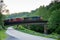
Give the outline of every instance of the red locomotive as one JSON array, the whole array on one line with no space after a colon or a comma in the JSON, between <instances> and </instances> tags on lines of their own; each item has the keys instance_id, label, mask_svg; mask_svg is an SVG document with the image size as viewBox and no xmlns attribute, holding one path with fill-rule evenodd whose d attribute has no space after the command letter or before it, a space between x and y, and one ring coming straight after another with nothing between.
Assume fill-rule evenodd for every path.
<instances>
[{"instance_id":1,"label":"red locomotive","mask_svg":"<svg viewBox=\"0 0 60 40\"><path fill-rule=\"evenodd\" d=\"M24 20L23 18L17 18L8 20L10 22L20 22Z\"/></svg>"}]
</instances>

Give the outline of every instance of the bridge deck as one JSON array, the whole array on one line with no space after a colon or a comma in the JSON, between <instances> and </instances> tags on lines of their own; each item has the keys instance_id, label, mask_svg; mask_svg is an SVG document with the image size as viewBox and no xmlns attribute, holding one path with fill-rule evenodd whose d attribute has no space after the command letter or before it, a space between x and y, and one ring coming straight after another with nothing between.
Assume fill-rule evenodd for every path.
<instances>
[{"instance_id":1,"label":"bridge deck","mask_svg":"<svg viewBox=\"0 0 60 40\"><path fill-rule=\"evenodd\" d=\"M4 22L4 25L11 25L22 24L45 24L49 21L29 21L23 22L25 21L21 22Z\"/></svg>"}]
</instances>

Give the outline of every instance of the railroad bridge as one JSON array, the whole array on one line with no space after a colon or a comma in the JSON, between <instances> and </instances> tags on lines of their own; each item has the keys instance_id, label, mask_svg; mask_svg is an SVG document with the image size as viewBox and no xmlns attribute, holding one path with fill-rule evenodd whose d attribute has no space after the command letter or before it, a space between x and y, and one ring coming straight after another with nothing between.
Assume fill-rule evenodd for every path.
<instances>
[{"instance_id":1,"label":"railroad bridge","mask_svg":"<svg viewBox=\"0 0 60 40\"><path fill-rule=\"evenodd\" d=\"M29 26L31 24L37 25L35 24L43 25L44 27L44 33L47 34L47 22L49 21L25 21L27 22L21 21L23 22L4 22L5 27L7 25L13 26L14 25L18 25L16 26L21 25L25 25Z\"/></svg>"}]
</instances>

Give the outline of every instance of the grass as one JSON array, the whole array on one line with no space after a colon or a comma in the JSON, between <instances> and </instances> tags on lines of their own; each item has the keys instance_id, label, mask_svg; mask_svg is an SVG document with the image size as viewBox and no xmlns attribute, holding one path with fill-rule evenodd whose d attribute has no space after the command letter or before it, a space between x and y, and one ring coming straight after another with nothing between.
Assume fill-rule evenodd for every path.
<instances>
[{"instance_id":1,"label":"grass","mask_svg":"<svg viewBox=\"0 0 60 40\"><path fill-rule=\"evenodd\" d=\"M26 33L33 35L40 36L48 38L52 38L57 39L58 38L58 34L52 34L48 35L36 32L25 28L20 25L18 29L20 31Z\"/></svg>"},{"instance_id":2,"label":"grass","mask_svg":"<svg viewBox=\"0 0 60 40\"><path fill-rule=\"evenodd\" d=\"M5 39L7 35L5 34L5 30L0 30L0 40L5 40Z\"/></svg>"}]
</instances>

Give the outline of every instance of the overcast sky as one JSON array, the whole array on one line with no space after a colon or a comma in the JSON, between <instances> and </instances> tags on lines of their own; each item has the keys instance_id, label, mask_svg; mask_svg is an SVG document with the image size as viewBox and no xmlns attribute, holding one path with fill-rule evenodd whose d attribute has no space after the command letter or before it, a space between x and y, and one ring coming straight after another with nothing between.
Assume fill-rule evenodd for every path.
<instances>
[{"instance_id":1,"label":"overcast sky","mask_svg":"<svg viewBox=\"0 0 60 40\"><path fill-rule=\"evenodd\" d=\"M31 10L35 10L35 9L40 7L41 5L45 5L45 6L49 4L51 1L52 0L4 0L4 2L7 6L7 7L10 11L10 13L21 12L30 12Z\"/></svg>"}]
</instances>

